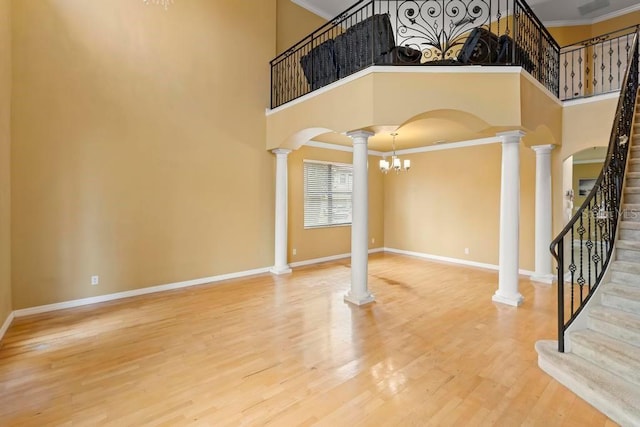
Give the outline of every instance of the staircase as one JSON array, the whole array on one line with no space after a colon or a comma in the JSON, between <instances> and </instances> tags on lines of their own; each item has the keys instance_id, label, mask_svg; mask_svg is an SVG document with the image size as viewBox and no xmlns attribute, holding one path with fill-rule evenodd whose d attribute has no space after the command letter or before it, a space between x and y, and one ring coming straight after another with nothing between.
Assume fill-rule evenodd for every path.
<instances>
[{"instance_id":1,"label":"staircase","mask_svg":"<svg viewBox=\"0 0 640 427\"><path fill-rule=\"evenodd\" d=\"M581 316L587 316L586 329L570 331L566 337L566 347L570 352L558 353L556 341L540 341L536 343L540 367L546 372L616 422L624 426L640 426L640 112L638 108L640 98L636 98L635 118L625 185L623 189L624 195L618 235L615 245L615 255L604 281Z\"/></svg>"}]
</instances>

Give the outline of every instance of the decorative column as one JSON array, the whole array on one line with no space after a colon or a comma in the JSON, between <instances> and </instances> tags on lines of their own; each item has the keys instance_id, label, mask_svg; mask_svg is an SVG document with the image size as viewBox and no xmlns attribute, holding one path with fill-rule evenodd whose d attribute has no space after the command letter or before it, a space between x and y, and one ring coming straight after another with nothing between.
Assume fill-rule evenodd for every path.
<instances>
[{"instance_id":1,"label":"decorative column","mask_svg":"<svg viewBox=\"0 0 640 427\"><path fill-rule=\"evenodd\" d=\"M275 207L275 265L270 269L271 273L278 275L286 274L292 271L287 262L288 203L288 166L287 162L288 154L293 150L285 149L276 149L272 151L276 156L276 184Z\"/></svg>"},{"instance_id":2,"label":"decorative column","mask_svg":"<svg viewBox=\"0 0 640 427\"><path fill-rule=\"evenodd\" d=\"M531 147L536 153L536 179L535 202L535 270L534 275L530 277L532 281L548 284L552 284L555 276L552 272L552 265L551 254L549 248L551 242L552 232L552 197L551 193L552 189L551 178L551 152L555 146L553 145L540 145Z\"/></svg>"},{"instance_id":3,"label":"decorative column","mask_svg":"<svg viewBox=\"0 0 640 427\"><path fill-rule=\"evenodd\" d=\"M374 297L368 290L368 139L375 134L364 131L356 131L346 134L353 140L353 180L352 203L351 250L351 288L343 300L356 305L363 305L374 301Z\"/></svg>"},{"instance_id":4,"label":"decorative column","mask_svg":"<svg viewBox=\"0 0 640 427\"><path fill-rule=\"evenodd\" d=\"M501 187L500 220L499 272L499 282L498 289L492 297L492 301L519 307L525 299L519 292L519 224L520 202L520 162L519 153L520 141L525 133L521 131L511 131L497 134L502 142L502 164Z\"/></svg>"}]
</instances>

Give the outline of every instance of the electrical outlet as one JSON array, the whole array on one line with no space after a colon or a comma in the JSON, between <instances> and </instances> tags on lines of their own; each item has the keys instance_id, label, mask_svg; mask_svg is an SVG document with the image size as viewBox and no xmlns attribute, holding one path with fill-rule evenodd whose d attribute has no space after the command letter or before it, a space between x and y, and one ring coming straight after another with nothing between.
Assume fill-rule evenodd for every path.
<instances>
[{"instance_id":1,"label":"electrical outlet","mask_svg":"<svg viewBox=\"0 0 640 427\"><path fill-rule=\"evenodd\" d=\"M375 238L371 238L371 243L374 244L375 244Z\"/></svg>"},{"instance_id":2,"label":"electrical outlet","mask_svg":"<svg viewBox=\"0 0 640 427\"><path fill-rule=\"evenodd\" d=\"M294 256L297 255L297 249L295 248L293 248L292 253Z\"/></svg>"},{"instance_id":3,"label":"electrical outlet","mask_svg":"<svg viewBox=\"0 0 640 427\"><path fill-rule=\"evenodd\" d=\"M99 284L99 276L95 275L96 276L91 276L91 285L93 285L94 286Z\"/></svg>"},{"instance_id":4,"label":"electrical outlet","mask_svg":"<svg viewBox=\"0 0 640 427\"><path fill-rule=\"evenodd\" d=\"M467 256L470 252L469 248L465 248L464 251L464 252Z\"/></svg>"}]
</instances>

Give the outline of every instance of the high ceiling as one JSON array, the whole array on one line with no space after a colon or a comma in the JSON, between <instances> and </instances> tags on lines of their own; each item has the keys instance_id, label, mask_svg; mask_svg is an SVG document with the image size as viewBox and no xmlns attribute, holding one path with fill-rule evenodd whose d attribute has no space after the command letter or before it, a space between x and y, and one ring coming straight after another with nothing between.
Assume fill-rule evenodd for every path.
<instances>
[{"instance_id":1,"label":"high ceiling","mask_svg":"<svg viewBox=\"0 0 640 427\"><path fill-rule=\"evenodd\" d=\"M455 142L482 139L496 134L501 129L495 129L488 127L474 127L441 118L425 117L410 124L406 124L400 129L396 126L380 126L368 130L373 131L376 135L369 140L369 149L386 152L391 150L392 132L398 132L396 148L400 150L444 144ZM640 0L525 0L543 22L553 25L567 25L590 24L636 10L640 10ZM356 2L356 0L290 0L325 18L329 19L338 15ZM314 138L315 141L346 146L352 145L350 139L344 135L335 133L328 133ZM531 142L536 140L537 136L531 134L526 137ZM483 0L494 4L498 1L503 4L504 0Z\"/></svg>"},{"instance_id":2,"label":"high ceiling","mask_svg":"<svg viewBox=\"0 0 640 427\"><path fill-rule=\"evenodd\" d=\"M543 22L572 21L581 21L587 24L593 22L594 19L602 18L617 12L627 9L640 9L640 5L638 0L528 0L527 2L538 16ZM334 17L356 2L353 0L291 0L294 2L326 18Z\"/></svg>"}]
</instances>

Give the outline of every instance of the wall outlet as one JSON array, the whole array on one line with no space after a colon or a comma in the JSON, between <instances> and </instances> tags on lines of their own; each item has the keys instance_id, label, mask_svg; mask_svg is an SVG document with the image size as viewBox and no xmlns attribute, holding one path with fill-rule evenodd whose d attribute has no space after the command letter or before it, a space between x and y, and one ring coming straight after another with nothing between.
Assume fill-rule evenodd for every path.
<instances>
[{"instance_id":1,"label":"wall outlet","mask_svg":"<svg viewBox=\"0 0 640 427\"><path fill-rule=\"evenodd\" d=\"M464 252L467 256L470 252L470 249L469 248L465 248L464 251Z\"/></svg>"},{"instance_id":2,"label":"wall outlet","mask_svg":"<svg viewBox=\"0 0 640 427\"><path fill-rule=\"evenodd\" d=\"M99 276L95 275L96 276L91 276L91 285L93 285L94 286L99 284Z\"/></svg>"},{"instance_id":3,"label":"wall outlet","mask_svg":"<svg viewBox=\"0 0 640 427\"><path fill-rule=\"evenodd\" d=\"M292 253L294 256L297 255L297 249L295 248L293 248Z\"/></svg>"},{"instance_id":4,"label":"wall outlet","mask_svg":"<svg viewBox=\"0 0 640 427\"><path fill-rule=\"evenodd\" d=\"M375 244L375 238L371 238L371 243L374 244Z\"/></svg>"}]
</instances>

